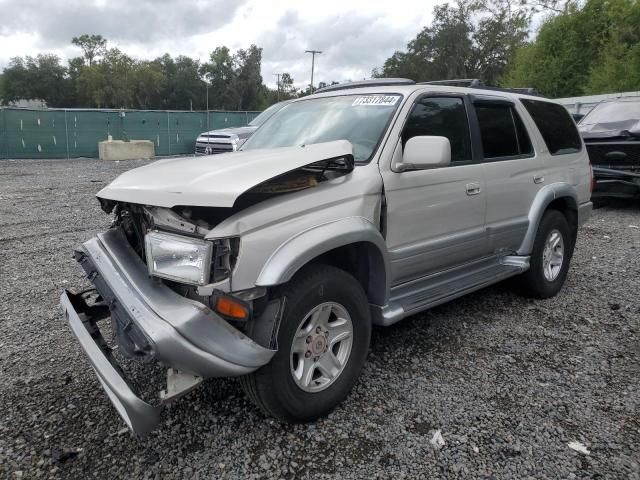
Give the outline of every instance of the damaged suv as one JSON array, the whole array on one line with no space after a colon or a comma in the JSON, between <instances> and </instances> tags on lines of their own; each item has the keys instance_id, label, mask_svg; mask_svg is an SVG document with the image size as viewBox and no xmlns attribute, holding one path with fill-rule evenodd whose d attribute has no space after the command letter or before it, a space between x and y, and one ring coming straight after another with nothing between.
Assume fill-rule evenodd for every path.
<instances>
[{"instance_id":1,"label":"damaged suv","mask_svg":"<svg viewBox=\"0 0 640 480\"><path fill-rule=\"evenodd\" d=\"M586 145L593 166L595 182L592 198L600 203L603 198L610 197L640 199L640 97L624 97L601 102L597 105L582 119L578 126Z\"/></svg>"},{"instance_id":2,"label":"damaged suv","mask_svg":"<svg viewBox=\"0 0 640 480\"><path fill-rule=\"evenodd\" d=\"M541 98L508 91L421 84L399 78L333 86L289 104L271 118L235 154L221 154L215 163L195 157L162 160L124 173L96 195L104 211L114 217L112 228L79 246L74 254L96 289L78 294L63 292L61 301L66 317L112 402L131 429L142 435L157 426L161 407L209 378L238 376L248 396L266 413L287 422L307 422L327 414L349 394L365 363L373 324L387 326L413 314L510 277L516 277L523 293L543 299L557 294L565 281L579 226L589 217L591 174L586 151L572 119L562 106ZM143 400L116 361L113 348L132 359L157 362L167 371L167 382L155 403ZM101 321L111 318L111 339L103 337Z\"/></svg>"}]
</instances>

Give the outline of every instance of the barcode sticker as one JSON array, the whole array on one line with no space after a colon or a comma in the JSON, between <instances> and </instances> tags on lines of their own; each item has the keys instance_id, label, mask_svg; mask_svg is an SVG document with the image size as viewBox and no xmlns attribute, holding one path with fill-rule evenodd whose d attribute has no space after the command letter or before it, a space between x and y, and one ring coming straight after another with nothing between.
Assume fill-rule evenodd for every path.
<instances>
[{"instance_id":1,"label":"barcode sticker","mask_svg":"<svg viewBox=\"0 0 640 480\"><path fill-rule=\"evenodd\" d=\"M370 95L368 96L360 96L356 98L352 104L352 106L392 106L396 104L400 96L394 95Z\"/></svg>"}]
</instances>

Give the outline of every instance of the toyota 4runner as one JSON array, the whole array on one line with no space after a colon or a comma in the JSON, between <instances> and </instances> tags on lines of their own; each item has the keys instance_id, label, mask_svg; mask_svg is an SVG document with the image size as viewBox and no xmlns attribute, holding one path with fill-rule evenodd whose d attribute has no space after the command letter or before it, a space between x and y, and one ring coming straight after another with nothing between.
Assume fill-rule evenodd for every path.
<instances>
[{"instance_id":1,"label":"toyota 4runner","mask_svg":"<svg viewBox=\"0 0 640 480\"><path fill-rule=\"evenodd\" d=\"M513 276L525 294L542 299L558 294L565 281L579 226L589 218L592 177L586 150L569 113L560 105L542 98L510 91L423 84L397 78L333 86L288 104L259 128L238 153L220 155L215 163L195 157L162 160L124 173L96 195L104 211L114 217L112 228L79 246L73 254L96 289L76 294L66 291L60 299L65 315L113 404L131 429L142 435L157 426L162 406L200 384L204 378L237 376L249 397L266 413L287 422L306 422L327 414L346 397L357 380L367 356L372 325L388 326L406 317ZM156 402L143 400L116 361L114 350L137 361L151 360L166 369L167 381ZM101 320L111 319L111 335L103 335Z\"/></svg>"}]
</instances>

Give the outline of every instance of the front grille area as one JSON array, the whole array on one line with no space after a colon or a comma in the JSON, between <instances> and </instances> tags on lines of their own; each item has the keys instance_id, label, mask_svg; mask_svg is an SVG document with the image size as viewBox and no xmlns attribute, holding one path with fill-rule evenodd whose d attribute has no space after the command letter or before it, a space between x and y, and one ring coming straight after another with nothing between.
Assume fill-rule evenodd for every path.
<instances>
[{"instance_id":1,"label":"front grille area","mask_svg":"<svg viewBox=\"0 0 640 480\"><path fill-rule=\"evenodd\" d=\"M195 149L195 154L205 154L203 155L212 154L217 154L231 152L234 150L232 144L226 143L208 143L210 144L202 143L197 143Z\"/></svg>"},{"instance_id":2,"label":"front grille area","mask_svg":"<svg viewBox=\"0 0 640 480\"><path fill-rule=\"evenodd\" d=\"M625 141L621 142L602 142L586 143L589 156L592 165L607 168L640 169L640 141Z\"/></svg>"}]
</instances>

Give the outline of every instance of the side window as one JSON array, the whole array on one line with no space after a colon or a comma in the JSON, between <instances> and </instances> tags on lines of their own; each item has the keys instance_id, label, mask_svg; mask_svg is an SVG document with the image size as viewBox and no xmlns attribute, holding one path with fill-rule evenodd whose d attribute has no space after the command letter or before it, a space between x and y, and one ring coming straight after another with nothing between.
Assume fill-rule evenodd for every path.
<instances>
[{"instance_id":1,"label":"side window","mask_svg":"<svg viewBox=\"0 0 640 480\"><path fill-rule=\"evenodd\" d=\"M424 97L419 103L415 105L408 118L402 134L402 146L413 136L442 136L449 139L451 146L452 162L467 161L472 160L469 127L463 99L455 97Z\"/></svg>"},{"instance_id":2,"label":"side window","mask_svg":"<svg viewBox=\"0 0 640 480\"><path fill-rule=\"evenodd\" d=\"M575 123L566 109L561 105L549 102L526 99L520 99L523 105L531 116L542 136L551 155L556 155L579 152L582 147L580 136L576 127Z\"/></svg>"},{"instance_id":3,"label":"side window","mask_svg":"<svg viewBox=\"0 0 640 480\"><path fill-rule=\"evenodd\" d=\"M530 156L533 152L532 145L524 124L514 107L508 104L495 104L482 102L475 105L480 131L484 155L484 158L491 159L504 157Z\"/></svg>"}]
</instances>

